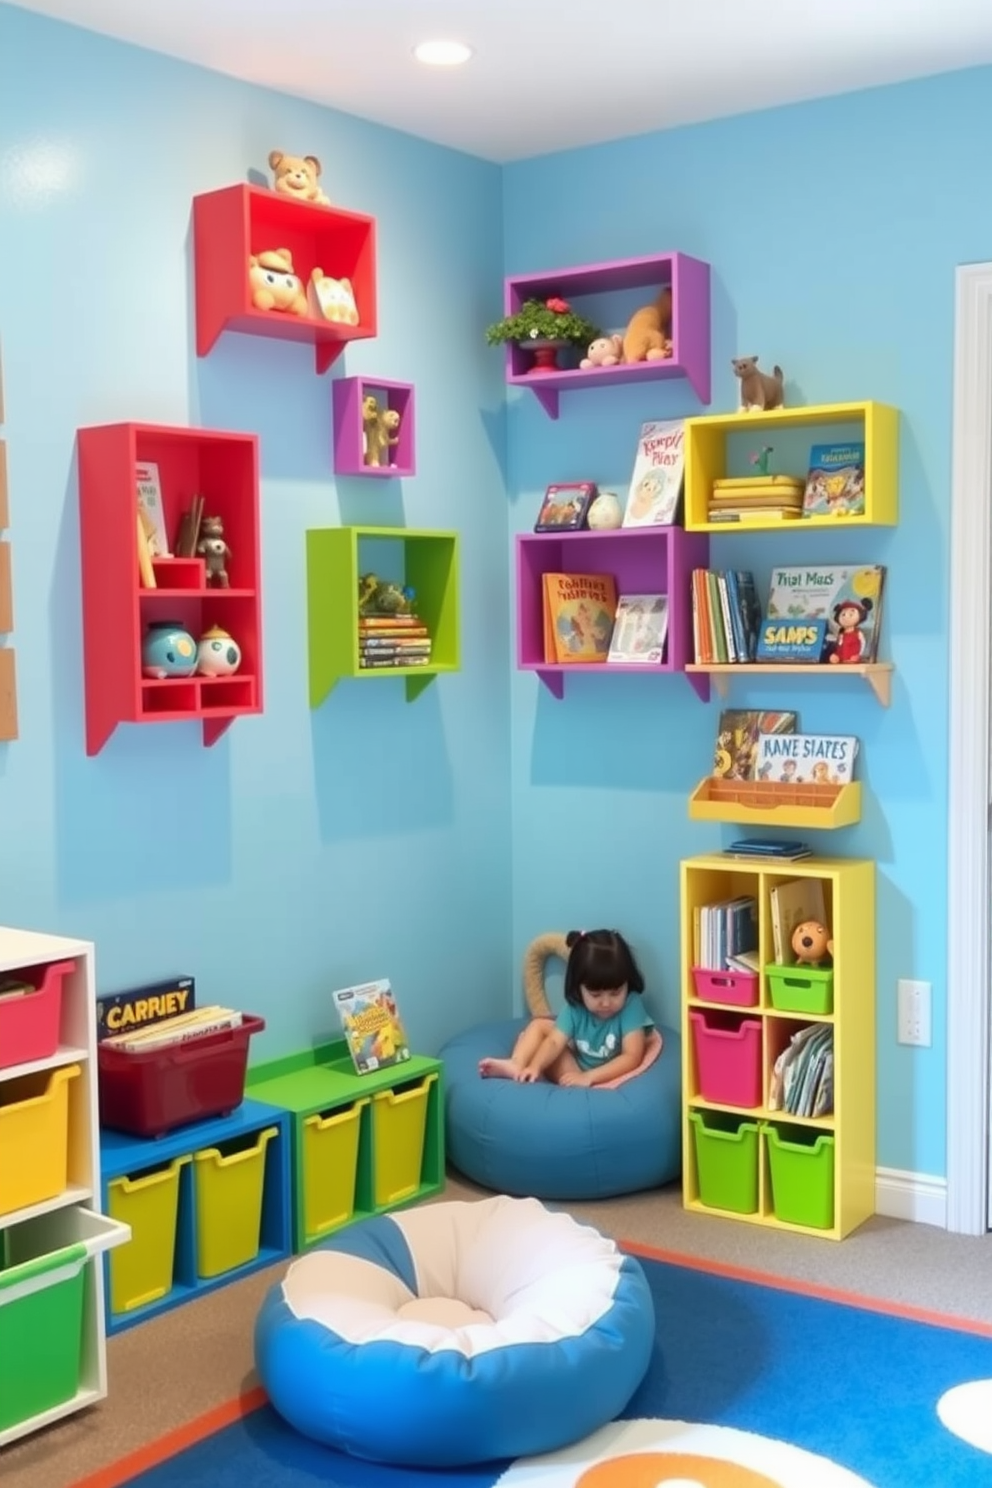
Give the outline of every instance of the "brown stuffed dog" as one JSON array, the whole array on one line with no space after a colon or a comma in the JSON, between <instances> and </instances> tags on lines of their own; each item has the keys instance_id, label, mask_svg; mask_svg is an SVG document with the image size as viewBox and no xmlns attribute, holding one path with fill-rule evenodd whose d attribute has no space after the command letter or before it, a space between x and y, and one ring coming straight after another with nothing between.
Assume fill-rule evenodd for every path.
<instances>
[{"instance_id":1,"label":"brown stuffed dog","mask_svg":"<svg viewBox=\"0 0 992 1488\"><path fill-rule=\"evenodd\" d=\"M322 169L319 159L312 155L302 157L285 154L277 149L269 153L268 162L274 176L274 190L300 200L319 204L330 205L329 199L318 184Z\"/></svg>"},{"instance_id":2,"label":"brown stuffed dog","mask_svg":"<svg viewBox=\"0 0 992 1488\"><path fill-rule=\"evenodd\" d=\"M784 375L781 368L775 365L770 376L757 368L758 357L732 358L732 369L741 382L741 412L768 411L784 405Z\"/></svg>"},{"instance_id":3,"label":"brown stuffed dog","mask_svg":"<svg viewBox=\"0 0 992 1488\"><path fill-rule=\"evenodd\" d=\"M666 287L662 289L653 304L639 308L631 317L623 337L623 363L631 363L667 358L672 355L671 328L672 322L672 290Z\"/></svg>"}]
</instances>

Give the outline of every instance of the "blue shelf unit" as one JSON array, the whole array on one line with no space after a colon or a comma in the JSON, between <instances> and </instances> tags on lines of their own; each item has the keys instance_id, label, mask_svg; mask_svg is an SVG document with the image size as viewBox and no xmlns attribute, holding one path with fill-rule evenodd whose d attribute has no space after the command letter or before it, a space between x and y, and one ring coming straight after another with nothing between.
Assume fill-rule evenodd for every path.
<instances>
[{"instance_id":1,"label":"blue shelf unit","mask_svg":"<svg viewBox=\"0 0 992 1488\"><path fill-rule=\"evenodd\" d=\"M291 1175L292 1171L290 1115L280 1108L246 1098L240 1107L228 1116L190 1124L158 1138L140 1138L103 1130L100 1134L102 1211L108 1212L109 1182L122 1176L133 1177L194 1152L246 1138L268 1127L278 1127L278 1134L266 1147L259 1254L251 1262L209 1279L197 1277L195 1189L191 1163L180 1171L178 1216L172 1289L163 1297L121 1313L111 1311L109 1257L104 1256L107 1332L109 1337L292 1255Z\"/></svg>"}]
</instances>

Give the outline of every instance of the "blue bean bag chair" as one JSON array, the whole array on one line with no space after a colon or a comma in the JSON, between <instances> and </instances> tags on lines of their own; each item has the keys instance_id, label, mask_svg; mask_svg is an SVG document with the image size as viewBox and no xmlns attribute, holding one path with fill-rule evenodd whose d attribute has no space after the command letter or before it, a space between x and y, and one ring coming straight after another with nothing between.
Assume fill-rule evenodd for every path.
<instances>
[{"instance_id":1,"label":"blue bean bag chair","mask_svg":"<svg viewBox=\"0 0 992 1488\"><path fill-rule=\"evenodd\" d=\"M409 1468L445 1469L553 1451L591 1434L621 1414L648 1370L654 1346L655 1314L650 1290L640 1264L595 1229L532 1201L500 1196L479 1201L431 1204L354 1223L296 1260L264 1300L255 1327L255 1365L273 1408L298 1432L352 1457Z\"/></svg>"},{"instance_id":2,"label":"blue bean bag chair","mask_svg":"<svg viewBox=\"0 0 992 1488\"><path fill-rule=\"evenodd\" d=\"M678 1031L662 1026L663 1052L639 1073L613 1089L560 1087L546 1082L526 1084L478 1075L481 1056L509 1056L526 1019L511 1019L477 1025L451 1039L439 1052L444 1065L446 1159L470 1180L495 1192L555 1201L600 1199L660 1186L677 1178L681 1170L681 1041ZM552 934L536 938L524 958L524 990L533 1016L550 1010L544 986L544 966L549 957L567 955L563 936Z\"/></svg>"}]
</instances>

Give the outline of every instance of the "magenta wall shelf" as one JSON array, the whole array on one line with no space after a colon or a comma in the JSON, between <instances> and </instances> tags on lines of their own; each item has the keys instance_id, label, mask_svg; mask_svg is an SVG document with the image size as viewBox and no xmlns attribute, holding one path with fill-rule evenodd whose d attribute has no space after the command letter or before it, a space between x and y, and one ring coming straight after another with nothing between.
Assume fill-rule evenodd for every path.
<instances>
[{"instance_id":1,"label":"magenta wall shelf","mask_svg":"<svg viewBox=\"0 0 992 1488\"><path fill-rule=\"evenodd\" d=\"M518 533L516 540L517 618L517 669L534 671L556 698L563 698L565 674L572 672L630 675L633 669L600 663L555 665L544 662L542 580L546 571L607 572L616 575L618 591L664 593L670 597L666 660L662 665L640 669L652 675L685 672L686 664L694 660L691 600L691 570L708 567L709 543L706 534L687 533L679 526L551 534ZM701 700L709 699L709 679L707 674L684 673Z\"/></svg>"},{"instance_id":2,"label":"magenta wall shelf","mask_svg":"<svg viewBox=\"0 0 992 1488\"><path fill-rule=\"evenodd\" d=\"M402 477L415 475L415 410L414 387L410 384L367 377L356 376L334 380L332 387L333 413L333 467L336 474L376 478ZM389 450L386 457L391 463L376 467L365 464L362 418L362 404L367 393L376 396L380 409L388 408L400 413L399 442Z\"/></svg>"},{"instance_id":3,"label":"magenta wall shelf","mask_svg":"<svg viewBox=\"0 0 992 1488\"><path fill-rule=\"evenodd\" d=\"M506 343L506 377L507 385L530 388L551 418L558 418L560 392L575 389L685 377L704 406L711 402L710 301L710 266L683 253L671 253L509 277L505 280L504 305L506 316L516 312L525 299L561 295L572 303L594 294L643 289L646 303L666 284L673 290L673 356L668 359L607 368L578 369L535 373L530 371L531 355L513 343ZM607 329L622 329L628 316L623 314L619 325Z\"/></svg>"}]
</instances>

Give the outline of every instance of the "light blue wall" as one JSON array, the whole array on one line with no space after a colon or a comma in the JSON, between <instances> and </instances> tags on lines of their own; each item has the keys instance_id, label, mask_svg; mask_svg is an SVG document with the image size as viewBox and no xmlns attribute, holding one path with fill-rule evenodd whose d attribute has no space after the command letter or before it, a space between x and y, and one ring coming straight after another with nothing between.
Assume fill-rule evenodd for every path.
<instances>
[{"instance_id":1,"label":"light blue wall","mask_svg":"<svg viewBox=\"0 0 992 1488\"><path fill-rule=\"evenodd\" d=\"M879 1163L937 1175L945 1172L945 1097L948 558L954 268L992 255L992 198L982 189L992 128L992 70L981 69L514 164L504 174L508 273L678 249L713 264L715 412L737 406L730 356L749 353L784 366L792 401L818 403L878 398L903 410L900 527L829 539L817 532L718 538L711 550L713 566L751 566L763 586L773 563L867 559L889 566L882 646L897 666L891 710L883 710L856 679L733 687L737 706L796 706L808 730L855 732L861 739L868 805L857 829L813 835L815 850L878 860ZM528 674L512 680L514 924L518 948L545 924L609 922L628 932L644 955L654 1008L675 1019L678 994L678 858L718 846L740 831L687 822L686 797L709 767L720 700L702 705L681 678L574 678L559 704ZM559 423L548 421L528 394L512 397L508 423L511 527L528 531L546 483L586 477L625 490L640 419L700 411L684 384L566 396ZM933 983L934 1039L931 1049L913 1051L895 1044L895 982L901 976Z\"/></svg>"},{"instance_id":2,"label":"light blue wall","mask_svg":"<svg viewBox=\"0 0 992 1488\"><path fill-rule=\"evenodd\" d=\"M260 1054L289 1052L335 1024L327 996L333 986L381 974L393 978L417 1045L429 1049L467 1022L505 1008L509 996L508 605L501 370L471 328L498 313L502 272L500 171L475 159L0 5L0 321L6 382L21 740L0 750L0 920L94 938L102 989L193 971L203 1000L230 1000L269 1019ZM74 443L77 425L129 419L257 431L261 439L266 708L205 751L196 724L121 728L97 759L84 756L79 569ZM276 147L319 155L331 199L379 221L379 338L350 347L335 370L414 382L417 395L418 475L406 482L335 482L330 470L330 377L316 377L310 348L245 337L225 337L206 360L196 360L191 318L190 215L193 195L242 180ZM351 520L461 530L463 669L406 704L401 683L343 684L312 714L306 692L304 530Z\"/></svg>"}]
</instances>

